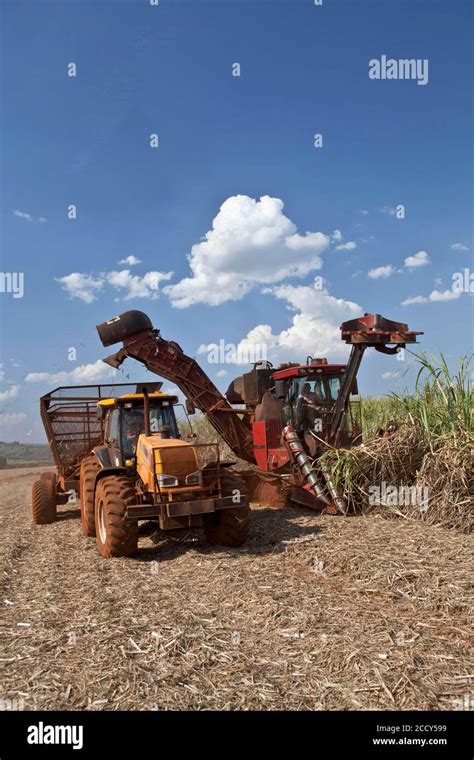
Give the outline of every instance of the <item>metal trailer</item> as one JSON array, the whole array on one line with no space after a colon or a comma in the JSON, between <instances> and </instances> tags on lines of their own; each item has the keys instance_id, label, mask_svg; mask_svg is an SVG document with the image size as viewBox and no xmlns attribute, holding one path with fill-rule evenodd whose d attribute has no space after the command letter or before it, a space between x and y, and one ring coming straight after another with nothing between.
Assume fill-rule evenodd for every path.
<instances>
[{"instance_id":1,"label":"metal trailer","mask_svg":"<svg viewBox=\"0 0 474 760\"><path fill-rule=\"evenodd\" d=\"M39 480L33 485L33 522L40 524L53 522L56 518L56 508L58 504L75 503L80 496L80 468L82 459L102 440L102 423L97 413L97 402L106 398L111 398L122 394L138 392L138 388L146 387L150 393L155 391L162 383L117 383L74 386L62 386L54 389L40 398L40 413L57 472L46 471L42 473Z\"/></svg>"}]
</instances>

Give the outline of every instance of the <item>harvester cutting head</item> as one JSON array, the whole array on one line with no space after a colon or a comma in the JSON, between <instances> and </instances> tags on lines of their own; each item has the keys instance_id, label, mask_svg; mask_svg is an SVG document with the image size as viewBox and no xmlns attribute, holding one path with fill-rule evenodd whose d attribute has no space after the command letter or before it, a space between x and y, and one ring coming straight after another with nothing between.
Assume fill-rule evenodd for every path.
<instances>
[{"instance_id":1,"label":"harvester cutting head","mask_svg":"<svg viewBox=\"0 0 474 760\"><path fill-rule=\"evenodd\" d=\"M341 323L341 339L348 344L364 344L368 347L373 346L376 350L386 353L396 353L399 349L409 343L416 343L416 337L424 333L409 331L408 324L389 320L378 314L366 314L362 317ZM393 348L389 348L389 344L393 344Z\"/></svg>"}]
</instances>

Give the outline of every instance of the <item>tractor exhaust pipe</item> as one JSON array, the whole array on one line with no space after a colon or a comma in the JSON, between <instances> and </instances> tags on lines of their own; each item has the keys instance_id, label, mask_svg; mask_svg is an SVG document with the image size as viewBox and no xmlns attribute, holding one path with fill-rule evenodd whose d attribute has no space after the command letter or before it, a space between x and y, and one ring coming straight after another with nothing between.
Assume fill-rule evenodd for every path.
<instances>
[{"instance_id":1,"label":"tractor exhaust pipe","mask_svg":"<svg viewBox=\"0 0 474 760\"><path fill-rule=\"evenodd\" d=\"M144 431L146 436L148 437L151 435L150 414L150 408L148 390L146 387L142 387L142 391L144 399Z\"/></svg>"}]
</instances>

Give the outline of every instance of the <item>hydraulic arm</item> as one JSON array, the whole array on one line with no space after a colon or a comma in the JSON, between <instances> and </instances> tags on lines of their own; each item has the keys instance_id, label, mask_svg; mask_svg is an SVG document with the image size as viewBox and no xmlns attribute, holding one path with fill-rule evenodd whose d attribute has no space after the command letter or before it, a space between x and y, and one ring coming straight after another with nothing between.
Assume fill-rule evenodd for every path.
<instances>
[{"instance_id":1,"label":"hydraulic arm","mask_svg":"<svg viewBox=\"0 0 474 760\"><path fill-rule=\"evenodd\" d=\"M196 361L185 354L177 343L163 339L158 330L154 329L150 320L144 313L137 311L129 311L97 326L100 338L105 347L123 340L123 348L103 361L117 369L126 358L130 357L142 363L146 368L176 384L194 406L205 414L210 422L232 450L235 455L251 463L255 463L251 427L246 410L235 410L213 383Z\"/></svg>"}]
</instances>

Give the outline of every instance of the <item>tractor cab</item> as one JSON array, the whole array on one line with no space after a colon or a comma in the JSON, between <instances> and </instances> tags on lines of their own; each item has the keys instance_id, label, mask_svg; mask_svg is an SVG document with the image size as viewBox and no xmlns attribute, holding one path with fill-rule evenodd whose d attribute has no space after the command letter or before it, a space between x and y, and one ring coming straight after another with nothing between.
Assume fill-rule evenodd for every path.
<instances>
[{"instance_id":1,"label":"tractor cab","mask_svg":"<svg viewBox=\"0 0 474 760\"><path fill-rule=\"evenodd\" d=\"M143 393L126 394L120 397L105 399L98 402L99 413L104 416L104 445L95 449L96 456L104 467L125 467L131 477L138 476L147 492L159 494L202 488L202 479L198 454L200 446L181 439L173 406L178 403L178 397L156 391L149 393L145 388ZM214 458L218 460L218 454Z\"/></svg>"},{"instance_id":2,"label":"tractor cab","mask_svg":"<svg viewBox=\"0 0 474 760\"><path fill-rule=\"evenodd\" d=\"M178 401L177 397L156 391L147 394L149 415L149 427L145 419L145 399L143 393L126 394L115 398L107 398L98 402L98 412L103 421L104 435L105 444L119 451L123 461L135 460L138 441L141 434L148 432L158 440L164 438L180 439L174 408Z\"/></svg>"}]
</instances>

